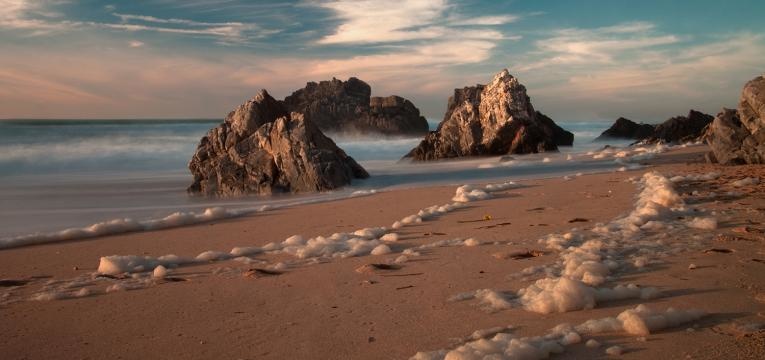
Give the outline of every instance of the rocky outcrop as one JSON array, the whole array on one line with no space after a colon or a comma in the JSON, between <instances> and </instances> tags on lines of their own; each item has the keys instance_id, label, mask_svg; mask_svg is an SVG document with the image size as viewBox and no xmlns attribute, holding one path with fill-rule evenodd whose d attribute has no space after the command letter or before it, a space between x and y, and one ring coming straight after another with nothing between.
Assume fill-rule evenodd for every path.
<instances>
[{"instance_id":1,"label":"rocky outcrop","mask_svg":"<svg viewBox=\"0 0 765 360\"><path fill-rule=\"evenodd\" d=\"M284 192L305 192L329 190L349 184L353 178L368 178L367 172L332 141L322 133L318 127L300 113L290 112L283 104L269 95L265 90L261 90L256 96L230 113L222 124L210 130L201 140L189 165L194 181L188 189L190 193L224 196L254 193L265 194Z\"/></svg>"},{"instance_id":2,"label":"rocky outcrop","mask_svg":"<svg viewBox=\"0 0 765 360\"><path fill-rule=\"evenodd\" d=\"M687 116L679 116L671 118L656 126L654 132L647 140L647 142L655 142L678 143L698 140L704 133L705 128L711 123L715 117L695 110L691 110Z\"/></svg>"},{"instance_id":3,"label":"rocky outcrop","mask_svg":"<svg viewBox=\"0 0 765 360\"><path fill-rule=\"evenodd\" d=\"M619 139L642 140L651 137L655 131L655 126L650 124L637 123L623 117L619 117L610 128L601 133L601 135L596 138L595 141L599 141L611 139Z\"/></svg>"},{"instance_id":4,"label":"rocky outcrop","mask_svg":"<svg viewBox=\"0 0 765 360\"><path fill-rule=\"evenodd\" d=\"M737 110L725 109L715 117L705 134L704 139L710 147L711 153L707 158L711 161L727 165L744 164L765 164L765 77L761 76L750 81L744 86Z\"/></svg>"},{"instance_id":5,"label":"rocky outcrop","mask_svg":"<svg viewBox=\"0 0 765 360\"><path fill-rule=\"evenodd\" d=\"M517 154L533 153L557 150L556 140L550 135L555 133L555 129L548 124L546 120L540 120L526 93L526 88L505 69L495 76L490 84L455 89L453 96L449 98L447 111L437 130L427 134L424 140L404 157L416 160L429 160L470 156Z\"/></svg>"},{"instance_id":6,"label":"rocky outcrop","mask_svg":"<svg viewBox=\"0 0 765 360\"><path fill-rule=\"evenodd\" d=\"M368 115L357 120L354 126L348 127L361 132L379 132L384 134L419 135L426 133L428 130L428 124L425 118L420 115L420 111L413 103L406 99L395 95L385 97L371 97L369 104L369 111Z\"/></svg>"},{"instance_id":7,"label":"rocky outcrop","mask_svg":"<svg viewBox=\"0 0 765 360\"><path fill-rule=\"evenodd\" d=\"M302 113L306 119L314 123L323 131L333 132L368 133L380 133L390 135L397 135L422 134L428 132L428 125L426 119L420 115L419 110L408 100L397 96L381 97L370 97L371 89L367 83L352 76L346 82L334 78L330 81L310 82L303 88L286 97L283 102L288 111Z\"/></svg>"},{"instance_id":8,"label":"rocky outcrop","mask_svg":"<svg viewBox=\"0 0 765 360\"><path fill-rule=\"evenodd\" d=\"M547 137L552 139L554 143L558 146L573 146L574 138L574 134L564 129L559 126L550 118L544 114L536 110L535 115L541 126L544 132Z\"/></svg>"}]
</instances>

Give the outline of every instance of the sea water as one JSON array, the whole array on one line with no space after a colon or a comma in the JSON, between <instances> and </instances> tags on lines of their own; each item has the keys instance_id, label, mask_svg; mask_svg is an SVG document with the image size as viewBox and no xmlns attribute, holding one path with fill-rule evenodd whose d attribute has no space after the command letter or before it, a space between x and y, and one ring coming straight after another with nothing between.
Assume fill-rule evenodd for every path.
<instances>
[{"instance_id":1,"label":"sea water","mask_svg":"<svg viewBox=\"0 0 765 360\"><path fill-rule=\"evenodd\" d=\"M496 157L414 164L399 159L420 142L421 137L351 137L329 133L339 146L366 168L371 175L369 179L356 181L347 188L325 193L302 195L256 196L222 199L188 196L185 189L193 180L186 166L201 137L221 120L0 120L0 239L40 232L50 232L72 227L79 227L116 218L146 219L161 218L177 211L200 211L213 206L222 206L228 209L249 208L265 205L286 205L343 198L359 191L375 191L442 184L458 184L503 179L525 179L568 175L580 172L611 171L619 166L611 160L594 160L586 156L571 162L571 156L600 148L605 144L591 141L610 124L602 122L558 122L563 127L575 133L574 147L562 147L560 153L513 156L513 160L503 161ZM431 129L438 123L430 120Z\"/></svg>"}]
</instances>

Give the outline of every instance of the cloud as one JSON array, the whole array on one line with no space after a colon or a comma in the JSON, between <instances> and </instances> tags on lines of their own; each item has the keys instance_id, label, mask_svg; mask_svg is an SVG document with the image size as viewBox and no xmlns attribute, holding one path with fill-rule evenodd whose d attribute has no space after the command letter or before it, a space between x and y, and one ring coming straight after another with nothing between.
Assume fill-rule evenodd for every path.
<instances>
[{"instance_id":1,"label":"cloud","mask_svg":"<svg viewBox=\"0 0 765 360\"><path fill-rule=\"evenodd\" d=\"M333 11L336 19L341 21L332 34L327 35L318 40L318 44L368 44L391 43L420 40L467 38L499 41L503 39L502 32L485 28L488 26L501 25L517 21L521 17L509 14L489 16L467 17L459 14L459 8L446 0L425 1L421 0L405 0L392 5L382 1L369 0L361 1L340 0L326 3L319 3L315 5ZM479 26L485 29L465 30L464 26Z\"/></svg>"},{"instance_id":2,"label":"cloud","mask_svg":"<svg viewBox=\"0 0 765 360\"><path fill-rule=\"evenodd\" d=\"M229 42L245 42L249 36L259 37L263 34L271 34L275 32L263 30L254 24L237 22L203 22L186 19L172 18L165 19L146 15L112 13L112 15L120 19L121 23L61 20L60 15L47 9L52 5L59 4L60 1L53 0L41 1L19 0L0 0L0 28L32 31L32 35L40 35L80 28L99 28L134 32L138 31L179 34L184 35L201 35L222 38ZM114 8L107 5L106 10ZM161 24L164 26L158 26L154 24Z\"/></svg>"},{"instance_id":3,"label":"cloud","mask_svg":"<svg viewBox=\"0 0 765 360\"><path fill-rule=\"evenodd\" d=\"M382 1L370 0L357 1L342 0L317 4L317 6L334 11L338 19L342 21L333 34L326 36L319 40L319 44L358 43L371 43L394 42L419 39L431 39L442 35L442 28L430 26L436 20L441 17L449 5L445 0L424 1L416 0L406 0L393 5Z\"/></svg>"},{"instance_id":4,"label":"cloud","mask_svg":"<svg viewBox=\"0 0 765 360\"><path fill-rule=\"evenodd\" d=\"M681 40L678 36L655 34L655 25L647 22L630 22L612 26L589 29L572 28L555 30L551 36L535 42L536 50L532 53L534 57L542 60L529 61L520 69L529 70L553 66L567 66L615 63L616 59L628 56L634 52L657 46L675 44Z\"/></svg>"},{"instance_id":5,"label":"cloud","mask_svg":"<svg viewBox=\"0 0 765 360\"><path fill-rule=\"evenodd\" d=\"M722 106L735 107L737 98L744 83L763 71L761 59L765 56L765 36L746 32L736 33L690 42L671 35L652 35L644 33L655 31L653 26L641 23L610 26L607 32L600 31L597 36L627 36L632 39L619 44L611 43L612 39L600 38L599 43L608 43L612 48L606 49L600 46L586 48L581 54L592 61L581 61L579 56L568 62L560 55L517 70L532 91L536 106L548 110L551 114L579 118L588 117L597 119L635 116L637 120L658 121L687 112L689 107L715 114ZM567 29L568 34L590 34L590 30ZM564 49L570 57L579 55L573 51Z\"/></svg>"},{"instance_id":6,"label":"cloud","mask_svg":"<svg viewBox=\"0 0 765 360\"><path fill-rule=\"evenodd\" d=\"M30 30L36 35L53 31L65 29L71 26L71 22L65 21L51 21L50 18L56 18L61 14L48 10L46 6L56 2L50 1L8 0L0 0L0 28L11 29Z\"/></svg>"},{"instance_id":7,"label":"cloud","mask_svg":"<svg viewBox=\"0 0 765 360\"><path fill-rule=\"evenodd\" d=\"M451 22L451 24L459 26L463 26L482 25L486 26L493 25L501 25L515 22L519 20L521 16L513 15L498 15L496 16L483 16L456 20Z\"/></svg>"}]
</instances>

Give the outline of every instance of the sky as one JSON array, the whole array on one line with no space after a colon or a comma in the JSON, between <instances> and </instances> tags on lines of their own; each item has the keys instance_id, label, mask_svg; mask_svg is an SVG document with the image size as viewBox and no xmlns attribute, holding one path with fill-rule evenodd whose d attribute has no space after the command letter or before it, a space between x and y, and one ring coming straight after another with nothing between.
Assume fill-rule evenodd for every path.
<instances>
[{"instance_id":1,"label":"sky","mask_svg":"<svg viewBox=\"0 0 765 360\"><path fill-rule=\"evenodd\" d=\"M638 121L658 122L695 108L715 115L722 107L735 108L743 83L765 72L765 0L693 1L648 0L514 1L446 0L418 1L330 1L156 0L152 1L46 0L0 0L0 118L220 118L263 88L280 99L309 82L355 76L371 84L373 96L399 95L411 99L427 118L441 119L453 89L490 81L494 74L506 68L524 84L535 108L559 121L576 120L610 121L622 116Z\"/></svg>"}]
</instances>

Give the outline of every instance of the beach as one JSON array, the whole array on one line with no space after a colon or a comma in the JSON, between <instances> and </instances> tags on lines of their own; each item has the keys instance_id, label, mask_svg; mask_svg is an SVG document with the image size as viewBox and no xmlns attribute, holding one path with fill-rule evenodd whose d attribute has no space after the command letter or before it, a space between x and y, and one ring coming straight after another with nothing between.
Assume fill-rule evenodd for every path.
<instances>
[{"instance_id":1,"label":"beach","mask_svg":"<svg viewBox=\"0 0 765 360\"><path fill-rule=\"evenodd\" d=\"M721 167L702 163L706 146L677 148L641 162L645 167L571 176L524 180L496 188L459 206L395 226L391 225L433 205L452 204L456 186L437 185L384 191L339 200L294 206L165 230L136 232L0 250L0 279L19 280L19 286L0 287L0 345L7 359L70 358L188 358L274 359L293 358L338 359L399 359L440 350L447 352L469 342L506 333L520 338L543 336L559 325L615 316L642 303L657 311L698 309L704 313L639 336L625 329L581 334L579 341L572 341L553 358L606 358L605 349L619 345L622 358L762 358L765 354L765 341L760 330L765 319L765 280L761 276L763 261L763 184L740 179L764 177L762 169L754 166ZM679 196L688 216L663 218L665 228L644 227L635 238L662 239L640 259L640 246L605 237L603 255L618 263L601 281L584 281L598 289L630 284L657 289L653 295L607 299L569 311L557 312L509 295L483 304L479 293L463 295L479 289L493 289L500 295L528 287L545 274L524 269L560 263L562 250L547 235L587 233L639 209L640 180L646 174L660 174ZM370 236L382 246L355 253L340 251L301 258L283 245L280 251L269 251L269 243L279 244L297 234L305 239L386 227L382 233ZM105 255L135 255L155 259L168 254L192 259L206 253L200 262L171 261L167 273L153 277L149 268L135 276L96 276ZM242 257L230 255L236 247L260 248ZM584 345L593 338L600 346ZM625 245L631 249L629 254L619 252ZM381 270L369 264L387 264Z\"/></svg>"}]
</instances>

